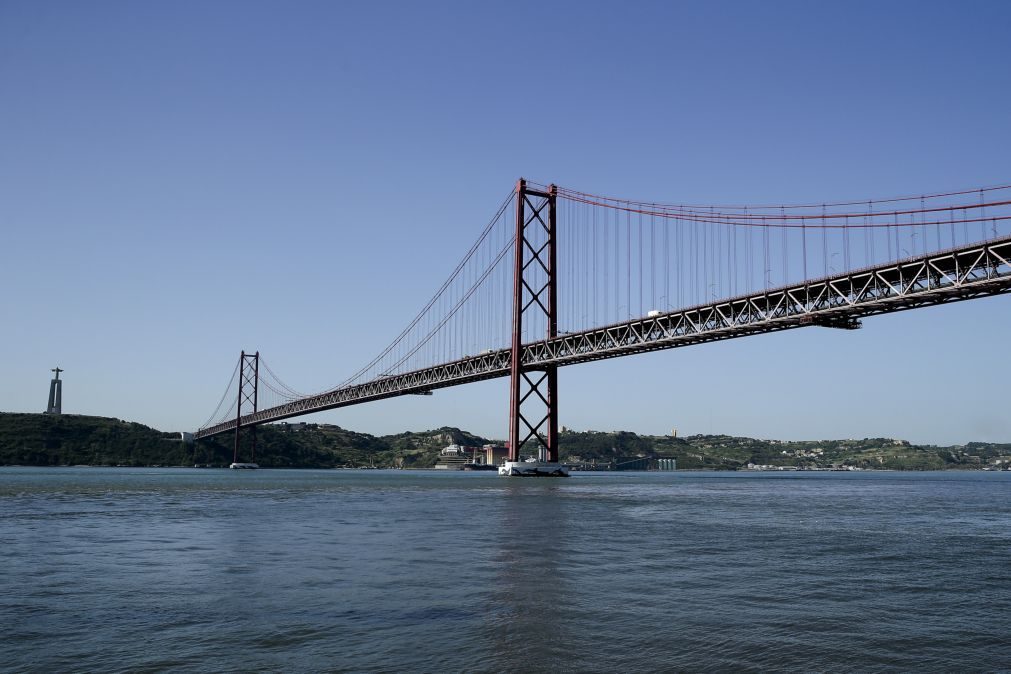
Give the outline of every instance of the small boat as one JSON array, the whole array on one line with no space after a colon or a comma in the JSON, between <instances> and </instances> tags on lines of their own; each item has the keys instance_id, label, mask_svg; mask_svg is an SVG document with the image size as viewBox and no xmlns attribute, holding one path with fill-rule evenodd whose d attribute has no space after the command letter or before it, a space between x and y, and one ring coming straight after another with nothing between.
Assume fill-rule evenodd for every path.
<instances>
[{"instance_id":1,"label":"small boat","mask_svg":"<svg viewBox=\"0 0 1011 674\"><path fill-rule=\"evenodd\" d=\"M498 467L494 464L478 463L467 463L463 465L462 470L467 471L497 471Z\"/></svg>"},{"instance_id":2,"label":"small boat","mask_svg":"<svg viewBox=\"0 0 1011 674\"><path fill-rule=\"evenodd\" d=\"M258 464L254 463L243 463L233 462L228 468L235 469L257 469L259 468Z\"/></svg>"},{"instance_id":3,"label":"small boat","mask_svg":"<svg viewBox=\"0 0 1011 674\"><path fill-rule=\"evenodd\" d=\"M536 477L569 477L569 468L563 464L537 460L533 461L526 460L518 462L507 461L497 469L500 476Z\"/></svg>"}]
</instances>

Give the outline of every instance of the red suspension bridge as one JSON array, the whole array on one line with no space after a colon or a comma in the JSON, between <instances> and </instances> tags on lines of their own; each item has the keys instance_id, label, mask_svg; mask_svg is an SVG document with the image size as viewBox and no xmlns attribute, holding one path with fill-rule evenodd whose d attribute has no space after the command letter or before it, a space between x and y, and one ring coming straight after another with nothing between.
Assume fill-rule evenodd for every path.
<instances>
[{"instance_id":1,"label":"red suspension bridge","mask_svg":"<svg viewBox=\"0 0 1011 674\"><path fill-rule=\"evenodd\" d=\"M879 200L776 206L705 206L621 200L520 180L446 281L403 331L369 363L332 389L303 395L282 382L261 357L243 352L217 409L195 435L198 439L234 430L237 448L240 429L305 414L498 377L509 377L510 462L533 453L549 464L558 463L557 368L565 365L807 326L856 329L863 317L1010 292L1011 284L1011 185Z\"/></svg>"}]
</instances>

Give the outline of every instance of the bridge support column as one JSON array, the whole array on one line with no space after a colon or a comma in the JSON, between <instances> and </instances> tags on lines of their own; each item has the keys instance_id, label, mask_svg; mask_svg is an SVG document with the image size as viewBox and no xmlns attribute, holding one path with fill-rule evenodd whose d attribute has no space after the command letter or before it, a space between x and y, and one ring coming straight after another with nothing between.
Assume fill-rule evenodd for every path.
<instances>
[{"instance_id":1,"label":"bridge support column","mask_svg":"<svg viewBox=\"0 0 1011 674\"><path fill-rule=\"evenodd\" d=\"M239 454L241 422L244 407L248 413L256 413L258 403L258 375L259 355L258 351L253 354L246 354L243 350L240 355L239 370L233 461L230 468L256 468L255 460L256 440L256 425L251 426L251 438L250 461L246 463L239 463Z\"/></svg>"},{"instance_id":2,"label":"bridge support column","mask_svg":"<svg viewBox=\"0 0 1011 674\"><path fill-rule=\"evenodd\" d=\"M557 336L557 249L556 188L552 185L545 191L530 189L521 178L516 187L516 229L513 296L513 325L510 382L510 419L508 459L498 472L502 475L516 476L539 475L562 476L568 472L559 462L557 402L557 367L523 363L524 334L532 336L542 331L546 340Z\"/></svg>"}]
</instances>

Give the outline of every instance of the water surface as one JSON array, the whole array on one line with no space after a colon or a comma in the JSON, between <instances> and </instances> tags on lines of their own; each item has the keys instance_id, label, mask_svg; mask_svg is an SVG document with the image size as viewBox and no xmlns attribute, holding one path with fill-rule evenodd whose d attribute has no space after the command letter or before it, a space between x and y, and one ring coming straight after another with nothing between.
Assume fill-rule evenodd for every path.
<instances>
[{"instance_id":1,"label":"water surface","mask_svg":"<svg viewBox=\"0 0 1011 674\"><path fill-rule=\"evenodd\" d=\"M569 479L521 480L480 473L392 471L238 471L190 469L2 468L0 477L0 668L13 671L720 671L725 670L862 671L1011 671L1011 473L580 473Z\"/></svg>"}]
</instances>

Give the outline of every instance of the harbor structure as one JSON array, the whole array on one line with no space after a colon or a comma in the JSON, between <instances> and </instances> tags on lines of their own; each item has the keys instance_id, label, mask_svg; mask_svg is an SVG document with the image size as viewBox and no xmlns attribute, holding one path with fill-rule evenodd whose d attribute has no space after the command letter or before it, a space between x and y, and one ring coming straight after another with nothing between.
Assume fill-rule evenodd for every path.
<instances>
[{"instance_id":1,"label":"harbor structure","mask_svg":"<svg viewBox=\"0 0 1011 674\"><path fill-rule=\"evenodd\" d=\"M442 450L434 468L444 470L463 470L465 465L473 461L467 454L474 451L470 448L455 444L451 444Z\"/></svg>"},{"instance_id":2,"label":"harbor structure","mask_svg":"<svg viewBox=\"0 0 1011 674\"><path fill-rule=\"evenodd\" d=\"M486 464L499 466L508 460L509 450L507 446L491 444L487 444L482 447L485 456L484 460Z\"/></svg>"}]
</instances>

